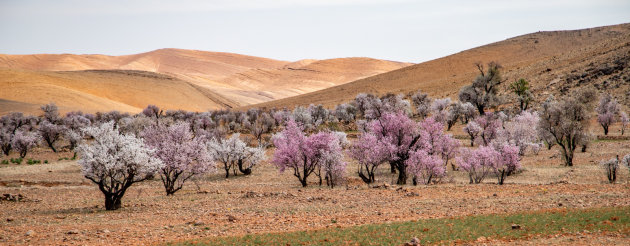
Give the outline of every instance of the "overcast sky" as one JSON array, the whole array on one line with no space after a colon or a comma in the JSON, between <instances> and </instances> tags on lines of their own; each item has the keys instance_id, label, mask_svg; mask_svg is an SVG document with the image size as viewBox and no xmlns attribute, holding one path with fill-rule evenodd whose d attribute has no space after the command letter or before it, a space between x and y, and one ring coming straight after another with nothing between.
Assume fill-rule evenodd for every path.
<instances>
[{"instance_id":1,"label":"overcast sky","mask_svg":"<svg viewBox=\"0 0 630 246\"><path fill-rule=\"evenodd\" d=\"M420 62L440 57L485 44L536 31L577 29L630 22L630 0L543 0L521 1L497 0L463 1L349 0L208 0L176 0L168 1L146 0L127 1L85 0L42 0L38 1L20 0L0 0L0 53L11 54L60 53L121 55L139 53L161 48L178 48L230 52L291 61L307 58L317 59L360 56L410 62Z\"/></svg>"}]
</instances>

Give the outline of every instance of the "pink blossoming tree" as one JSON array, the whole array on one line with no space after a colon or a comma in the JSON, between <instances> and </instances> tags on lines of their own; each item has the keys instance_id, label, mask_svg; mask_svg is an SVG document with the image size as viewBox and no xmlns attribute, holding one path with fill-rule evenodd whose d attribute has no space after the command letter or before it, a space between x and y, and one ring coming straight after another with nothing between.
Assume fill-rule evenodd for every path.
<instances>
[{"instance_id":1,"label":"pink blossoming tree","mask_svg":"<svg viewBox=\"0 0 630 246\"><path fill-rule=\"evenodd\" d=\"M272 161L278 168L281 173L287 169L291 169L303 187L307 186L308 177L325 164L332 168L327 168L326 172L337 172L330 176L339 175L344 171L345 164L340 157L341 148L339 145L339 139L333 132L320 132L306 137L301 127L293 120L289 120L286 125L285 129L281 132L274 135L272 140L276 148Z\"/></svg>"},{"instance_id":2,"label":"pink blossoming tree","mask_svg":"<svg viewBox=\"0 0 630 246\"><path fill-rule=\"evenodd\" d=\"M204 142L194 138L187 123L179 123L168 127L161 125L152 126L144 130L142 135L147 146L155 150L152 154L155 158L159 159L164 165L158 170L167 195L172 195L183 187L184 183L195 175L211 171L215 168L212 164L213 158L207 150Z\"/></svg>"}]
</instances>

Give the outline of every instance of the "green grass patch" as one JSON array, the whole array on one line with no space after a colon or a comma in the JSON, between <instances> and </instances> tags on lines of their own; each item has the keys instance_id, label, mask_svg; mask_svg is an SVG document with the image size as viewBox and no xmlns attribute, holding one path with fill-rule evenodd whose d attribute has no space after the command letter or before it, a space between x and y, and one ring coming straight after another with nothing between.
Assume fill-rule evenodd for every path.
<instances>
[{"instance_id":1,"label":"green grass patch","mask_svg":"<svg viewBox=\"0 0 630 246\"><path fill-rule=\"evenodd\" d=\"M613 208L604 208L579 210L569 209L501 215L483 215L453 218L427 219L416 221L366 225L343 228L331 228L318 230L282 233L271 233L229 237L218 237L182 242L170 243L167 245L400 245L408 241L413 237L418 237L423 244L447 243L457 241L472 241L482 236L497 239L514 239L537 235L549 235L561 233L571 233L585 230L594 231L613 231L630 229L630 207L617 207ZM512 229L512 224L520 225L521 229Z\"/></svg>"}]
</instances>

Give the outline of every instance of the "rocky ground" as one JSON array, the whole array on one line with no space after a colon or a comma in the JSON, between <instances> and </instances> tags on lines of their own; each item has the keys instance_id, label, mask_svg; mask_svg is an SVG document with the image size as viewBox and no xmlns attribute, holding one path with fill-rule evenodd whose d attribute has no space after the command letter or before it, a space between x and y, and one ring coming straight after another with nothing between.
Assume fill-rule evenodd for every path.
<instances>
[{"instance_id":1,"label":"rocky ground","mask_svg":"<svg viewBox=\"0 0 630 246\"><path fill-rule=\"evenodd\" d=\"M73 160L57 160L60 156L41 149L34 153L35 158L51 160L49 164L22 165L0 165L0 195L7 194L16 199L0 199L0 244L12 245L21 244L151 244L207 237L302 230L421 219L499 213L510 213L562 207L571 208L582 208L616 206L630 206L630 173L625 167L620 170L617 184L608 184L598 162L630 151L630 140L610 141L595 141L586 153L577 154L575 167L563 167L557 149L541 151L538 155L528 154L523 161L524 171L509 177L504 186L496 185L495 177L489 177L484 184L475 185L467 184L468 178L464 173L451 171L449 179L440 184L428 186L396 186L390 184L396 178L388 172L386 165L380 170L378 183L373 187L365 186L355 175L356 165L350 164L348 171L348 181L339 187L331 189L312 183L306 188L300 187L298 181L289 173L280 174L271 164L265 163L257 167L252 175L225 179L221 173L207 175L187 184L184 189L170 197L165 196L161 182L157 179L132 186L123 199L123 208L116 211L105 211L103 197L97 187L81 176L79 165ZM630 240L619 234L584 233L572 235L559 235L525 239L509 242L516 245L543 244L616 244ZM508 242L482 238L474 244L503 244ZM63 153L63 157L71 157L70 153Z\"/></svg>"}]
</instances>

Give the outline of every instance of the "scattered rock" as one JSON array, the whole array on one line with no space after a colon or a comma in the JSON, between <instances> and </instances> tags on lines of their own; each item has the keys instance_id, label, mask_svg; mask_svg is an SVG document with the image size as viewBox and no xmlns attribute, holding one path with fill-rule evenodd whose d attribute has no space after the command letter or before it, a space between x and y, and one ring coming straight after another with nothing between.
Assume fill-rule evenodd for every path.
<instances>
[{"instance_id":1,"label":"scattered rock","mask_svg":"<svg viewBox=\"0 0 630 246\"><path fill-rule=\"evenodd\" d=\"M15 220L12 218L7 218L6 220L7 222L11 222Z\"/></svg>"},{"instance_id":2,"label":"scattered rock","mask_svg":"<svg viewBox=\"0 0 630 246\"><path fill-rule=\"evenodd\" d=\"M79 234L80 233L79 230L75 229L69 231L65 234L71 235L75 234Z\"/></svg>"},{"instance_id":3,"label":"scattered rock","mask_svg":"<svg viewBox=\"0 0 630 246\"><path fill-rule=\"evenodd\" d=\"M65 219L66 217L62 215L57 215L56 214L55 219Z\"/></svg>"},{"instance_id":4,"label":"scattered rock","mask_svg":"<svg viewBox=\"0 0 630 246\"><path fill-rule=\"evenodd\" d=\"M405 194L405 196L410 197L420 196L419 195L419 193L413 192L409 192Z\"/></svg>"},{"instance_id":5,"label":"scattered rock","mask_svg":"<svg viewBox=\"0 0 630 246\"><path fill-rule=\"evenodd\" d=\"M561 207L563 206L563 203L558 203L558 206Z\"/></svg>"},{"instance_id":6,"label":"scattered rock","mask_svg":"<svg viewBox=\"0 0 630 246\"><path fill-rule=\"evenodd\" d=\"M0 200L2 200L16 202L24 201L27 198L21 194L3 194L0 198Z\"/></svg>"},{"instance_id":7,"label":"scattered rock","mask_svg":"<svg viewBox=\"0 0 630 246\"><path fill-rule=\"evenodd\" d=\"M196 221L192 223L194 226L201 226L205 224L204 222L200 221Z\"/></svg>"},{"instance_id":8,"label":"scattered rock","mask_svg":"<svg viewBox=\"0 0 630 246\"><path fill-rule=\"evenodd\" d=\"M30 236L28 237L33 236L35 235L35 232L32 230L30 230L26 232L25 235L26 236Z\"/></svg>"},{"instance_id":9,"label":"scattered rock","mask_svg":"<svg viewBox=\"0 0 630 246\"><path fill-rule=\"evenodd\" d=\"M521 226L517 224L512 224L511 227L512 230L517 230L521 229Z\"/></svg>"},{"instance_id":10,"label":"scattered rock","mask_svg":"<svg viewBox=\"0 0 630 246\"><path fill-rule=\"evenodd\" d=\"M417 237L413 237L410 241L405 244L407 246L416 246L420 245L420 241Z\"/></svg>"},{"instance_id":11,"label":"scattered rock","mask_svg":"<svg viewBox=\"0 0 630 246\"><path fill-rule=\"evenodd\" d=\"M497 197L498 196L495 192L493 195L493 197Z\"/></svg>"},{"instance_id":12,"label":"scattered rock","mask_svg":"<svg viewBox=\"0 0 630 246\"><path fill-rule=\"evenodd\" d=\"M482 242L486 241L486 237L482 236L480 237L479 237L475 240L478 242Z\"/></svg>"},{"instance_id":13,"label":"scattered rock","mask_svg":"<svg viewBox=\"0 0 630 246\"><path fill-rule=\"evenodd\" d=\"M231 215L227 215L227 218L229 222L235 222L237 220L236 217L235 217Z\"/></svg>"},{"instance_id":14,"label":"scattered rock","mask_svg":"<svg viewBox=\"0 0 630 246\"><path fill-rule=\"evenodd\" d=\"M102 229L104 230L100 230L100 233L106 234L111 232L110 231L106 229Z\"/></svg>"}]
</instances>

